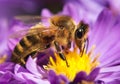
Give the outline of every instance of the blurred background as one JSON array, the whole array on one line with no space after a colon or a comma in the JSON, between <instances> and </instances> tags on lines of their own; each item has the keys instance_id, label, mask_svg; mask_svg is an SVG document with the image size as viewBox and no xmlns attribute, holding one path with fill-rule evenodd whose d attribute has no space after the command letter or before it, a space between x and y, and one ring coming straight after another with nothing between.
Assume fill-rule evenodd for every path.
<instances>
[{"instance_id":1,"label":"blurred background","mask_svg":"<svg viewBox=\"0 0 120 84\"><path fill-rule=\"evenodd\" d=\"M105 7L106 8L112 9L111 10L115 12L113 13L119 14L120 12L120 0L0 0L0 17L5 17L9 18L16 15L40 15L41 12L43 8L47 8L49 10L53 13L56 13L62 10L65 5L65 4L70 3L71 3L75 6L76 6L75 2L76 3L80 5L80 8L78 7L81 11L81 6L84 10L88 9L86 10L89 11L92 9L93 12L93 10L96 11L102 10L100 9Z\"/></svg>"},{"instance_id":2,"label":"blurred background","mask_svg":"<svg viewBox=\"0 0 120 84\"><path fill-rule=\"evenodd\" d=\"M8 17L16 15L28 15L26 14L33 15L40 15L40 13L43 8L47 8L54 13L58 12L58 11L62 10L63 4L64 6L64 1L62 0L0 0L0 16L5 17L7 16Z\"/></svg>"}]
</instances>

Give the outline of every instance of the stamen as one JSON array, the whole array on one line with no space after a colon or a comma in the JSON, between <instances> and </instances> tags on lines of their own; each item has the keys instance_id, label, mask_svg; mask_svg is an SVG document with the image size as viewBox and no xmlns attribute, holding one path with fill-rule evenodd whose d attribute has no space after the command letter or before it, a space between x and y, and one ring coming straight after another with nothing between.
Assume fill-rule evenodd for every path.
<instances>
[{"instance_id":1,"label":"stamen","mask_svg":"<svg viewBox=\"0 0 120 84\"><path fill-rule=\"evenodd\" d=\"M101 55L99 54L98 53L92 62L93 63L95 63L99 57Z\"/></svg>"},{"instance_id":2,"label":"stamen","mask_svg":"<svg viewBox=\"0 0 120 84\"><path fill-rule=\"evenodd\" d=\"M100 55L100 53L98 53L95 58L94 58L92 62L92 66L91 70L92 70L96 67L98 66L96 65L99 65L98 59Z\"/></svg>"},{"instance_id":3,"label":"stamen","mask_svg":"<svg viewBox=\"0 0 120 84\"><path fill-rule=\"evenodd\" d=\"M96 46L94 45L93 45L88 54L89 58L93 53L93 51L94 51Z\"/></svg>"}]
</instances>

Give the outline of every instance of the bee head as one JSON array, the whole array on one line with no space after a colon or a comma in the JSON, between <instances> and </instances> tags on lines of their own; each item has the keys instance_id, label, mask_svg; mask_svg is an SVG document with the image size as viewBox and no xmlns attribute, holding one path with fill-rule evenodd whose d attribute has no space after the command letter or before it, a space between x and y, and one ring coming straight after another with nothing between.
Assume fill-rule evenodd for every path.
<instances>
[{"instance_id":1,"label":"bee head","mask_svg":"<svg viewBox=\"0 0 120 84\"><path fill-rule=\"evenodd\" d=\"M88 25L89 24L85 24L82 20L77 27L77 28L75 32L75 38L80 39L82 39L86 34L89 30Z\"/></svg>"}]
</instances>

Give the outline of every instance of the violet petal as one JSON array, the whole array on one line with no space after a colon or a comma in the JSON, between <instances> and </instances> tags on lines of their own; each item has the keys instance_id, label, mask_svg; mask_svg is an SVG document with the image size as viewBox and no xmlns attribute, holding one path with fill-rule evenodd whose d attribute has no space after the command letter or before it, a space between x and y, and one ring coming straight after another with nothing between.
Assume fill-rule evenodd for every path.
<instances>
[{"instance_id":1,"label":"violet petal","mask_svg":"<svg viewBox=\"0 0 120 84\"><path fill-rule=\"evenodd\" d=\"M54 71L50 70L49 73L49 78L48 78L51 84L58 84L58 78L55 73Z\"/></svg>"},{"instance_id":2,"label":"violet petal","mask_svg":"<svg viewBox=\"0 0 120 84\"><path fill-rule=\"evenodd\" d=\"M30 55L26 63L26 65L27 70L28 70L32 73L41 77L41 74L40 76L39 72L37 68L37 65L33 59L32 59Z\"/></svg>"},{"instance_id":3,"label":"violet petal","mask_svg":"<svg viewBox=\"0 0 120 84\"><path fill-rule=\"evenodd\" d=\"M4 62L6 63L0 64L0 71L5 71L3 72L9 71L13 72L15 64L11 62Z\"/></svg>"},{"instance_id":4,"label":"violet petal","mask_svg":"<svg viewBox=\"0 0 120 84\"><path fill-rule=\"evenodd\" d=\"M96 68L92 71L91 72L88 76L89 77L87 77L89 81L94 81L98 75L100 70L100 68Z\"/></svg>"},{"instance_id":5,"label":"violet petal","mask_svg":"<svg viewBox=\"0 0 120 84\"><path fill-rule=\"evenodd\" d=\"M73 81L74 84L76 84L82 81L82 80L86 80L87 76L87 74L86 73L81 71L82 72L79 72L76 76Z\"/></svg>"}]
</instances>

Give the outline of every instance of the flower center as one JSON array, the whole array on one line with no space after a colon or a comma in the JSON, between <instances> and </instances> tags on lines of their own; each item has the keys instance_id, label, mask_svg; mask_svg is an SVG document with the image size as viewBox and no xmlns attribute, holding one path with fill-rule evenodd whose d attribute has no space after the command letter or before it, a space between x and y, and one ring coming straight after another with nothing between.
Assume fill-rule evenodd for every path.
<instances>
[{"instance_id":1,"label":"flower center","mask_svg":"<svg viewBox=\"0 0 120 84\"><path fill-rule=\"evenodd\" d=\"M97 65L98 67L99 61L98 63L97 59L99 55L95 55L97 56L92 60L91 57L94 47L93 46L89 53L88 54L84 53L83 54L81 57L81 53L78 53L78 49L75 48L72 52L71 50L68 54L65 54L67 61L69 65L69 66L70 67L66 66L66 62L60 58L58 54L55 53L56 61L51 57L50 58L50 62L45 66L43 67L47 70L51 70L51 69L55 71L58 75L60 74L64 74L68 79L72 81L78 72L83 71L87 73L88 75Z\"/></svg>"}]
</instances>

